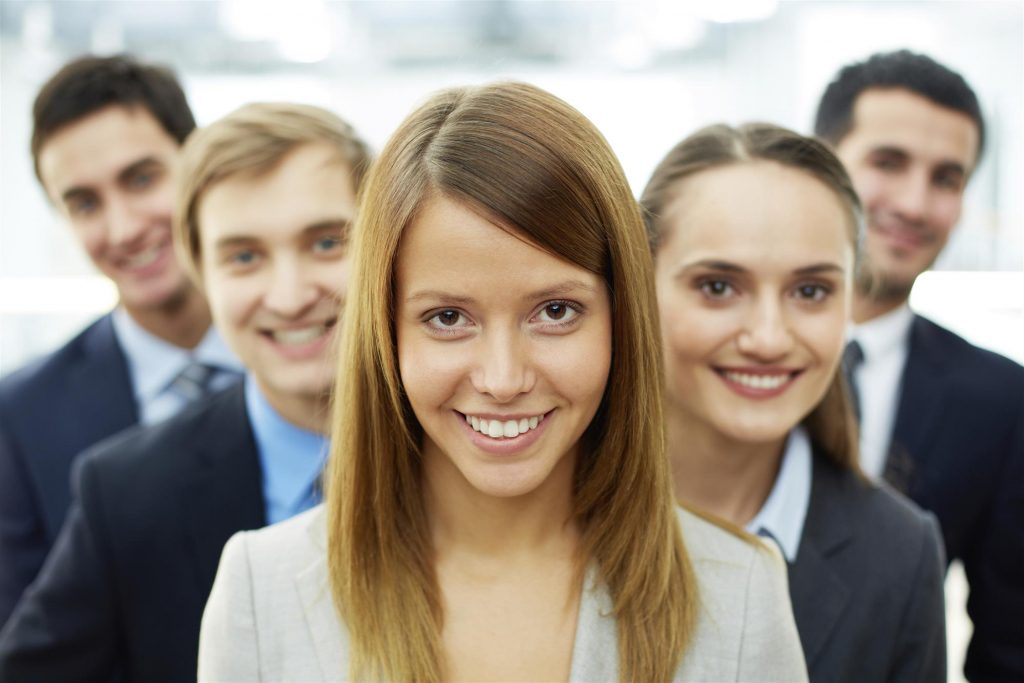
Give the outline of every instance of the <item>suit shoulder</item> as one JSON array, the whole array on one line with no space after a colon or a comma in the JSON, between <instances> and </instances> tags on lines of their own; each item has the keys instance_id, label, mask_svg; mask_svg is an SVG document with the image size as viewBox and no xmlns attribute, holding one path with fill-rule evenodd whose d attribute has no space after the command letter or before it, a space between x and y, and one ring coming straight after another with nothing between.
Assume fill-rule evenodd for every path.
<instances>
[{"instance_id":1,"label":"suit shoulder","mask_svg":"<svg viewBox=\"0 0 1024 683\"><path fill-rule=\"evenodd\" d=\"M322 504L289 519L257 530L237 532L230 540L224 551L222 563L238 562L244 556L254 583L262 586L279 585L316 561L326 561L326 530L325 509Z\"/></svg>"},{"instance_id":2,"label":"suit shoulder","mask_svg":"<svg viewBox=\"0 0 1024 683\"><path fill-rule=\"evenodd\" d=\"M1024 366L1007 357L993 351L976 346L951 330L921 316L915 316L916 334L911 337L921 345L925 345L940 349L942 354L952 360L960 368L975 372L983 372L987 375L1000 375L1001 381L1015 384L1018 388L1024 390Z\"/></svg>"},{"instance_id":3,"label":"suit shoulder","mask_svg":"<svg viewBox=\"0 0 1024 683\"><path fill-rule=\"evenodd\" d=\"M930 534L934 523L934 517L886 483L867 480L849 470L841 469L823 457L814 457L814 467L820 471L811 486L823 487L822 496L842 501L842 506L849 519L862 528L871 530L876 534L895 536L905 541L910 537L922 537Z\"/></svg>"},{"instance_id":4,"label":"suit shoulder","mask_svg":"<svg viewBox=\"0 0 1024 683\"><path fill-rule=\"evenodd\" d=\"M166 475L166 469L175 469L182 466L184 454L203 444L202 435L211 433L214 429L223 430L230 421L236 421L245 415L240 387L233 386L185 408L182 412L162 422L152 425L136 425L103 440L83 453L79 465L82 469L102 472L104 476L114 476L130 481L137 477L152 478Z\"/></svg>"},{"instance_id":5,"label":"suit shoulder","mask_svg":"<svg viewBox=\"0 0 1024 683\"><path fill-rule=\"evenodd\" d=\"M746 566L751 562L754 556L762 546L756 538L738 529L728 530L682 507L677 507L677 515L688 555L693 562L709 561L734 563Z\"/></svg>"},{"instance_id":6,"label":"suit shoulder","mask_svg":"<svg viewBox=\"0 0 1024 683\"><path fill-rule=\"evenodd\" d=\"M80 361L84 355L86 346L99 335L103 334L102 326L110 324L107 315L92 323L61 347L30 362L0 379L0 407L6 410L9 405L23 411L30 410L34 405L45 401L48 407L67 379L67 369Z\"/></svg>"}]
</instances>

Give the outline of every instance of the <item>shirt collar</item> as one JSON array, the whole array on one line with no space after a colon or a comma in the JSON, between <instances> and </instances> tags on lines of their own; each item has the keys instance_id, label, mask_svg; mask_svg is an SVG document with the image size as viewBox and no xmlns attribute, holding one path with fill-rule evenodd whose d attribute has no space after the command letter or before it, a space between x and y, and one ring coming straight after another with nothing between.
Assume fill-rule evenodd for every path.
<instances>
[{"instance_id":1,"label":"shirt collar","mask_svg":"<svg viewBox=\"0 0 1024 683\"><path fill-rule=\"evenodd\" d=\"M136 398L145 401L164 391L175 377L191 362L198 362L218 368L241 372L243 368L212 325L198 345L192 349L178 347L148 332L131 317L123 307L119 307L112 313L112 321L117 339L126 356Z\"/></svg>"},{"instance_id":2,"label":"shirt collar","mask_svg":"<svg viewBox=\"0 0 1024 683\"><path fill-rule=\"evenodd\" d=\"M798 425L789 435L778 474L768 497L761 509L746 526L747 531L757 534L765 532L774 539L789 562L795 561L808 507L811 490L811 450L810 441L805 430Z\"/></svg>"},{"instance_id":3,"label":"shirt collar","mask_svg":"<svg viewBox=\"0 0 1024 683\"><path fill-rule=\"evenodd\" d=\"M328 440L324 435L306 430L293 424L280 415L269 403L251 374L247 374L244 381L246 405L251 422L263 475L263 487L269 503L287 508L297 507L309 497L315 481L322 471L328 450Z\"/></svg>"},{"instance_id":4,"label":"shirt collar","mask_svg":"<svg viewBox=\"0 0 1024 683\"><path fill-rule=\"evenodd\" d=\"M913 320L913 311L905 304L892 311L864 323L851 325L848 337L860 343L866 361L886 354L906 343Z\"/></svg>"}]
</instances>

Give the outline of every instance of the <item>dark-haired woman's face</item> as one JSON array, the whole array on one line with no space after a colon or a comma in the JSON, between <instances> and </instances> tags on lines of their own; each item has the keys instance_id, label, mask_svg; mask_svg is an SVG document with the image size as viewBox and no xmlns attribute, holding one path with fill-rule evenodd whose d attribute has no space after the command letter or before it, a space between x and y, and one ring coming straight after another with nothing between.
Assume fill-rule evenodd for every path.
<instances>
[{"instance_id":1,"label":"dark-haired woman's face","mask_svg":"<svg viewBox=\"0 0 1024 683\"><path fill-rule=\"evenodd\" d=\"M842 352L848 310L853 256L848 214L834 192L810 174L770 162L753 162L703 171L683 181L680 193L665 212L667 235L657 254L656 279L671 410L681 410L691 424L743 442L766 442L781 439L820 402L834 375Z\"/></svg>"},{"instance_id":2,"label":"dark-haired woman's face","mask_svg":"<svg viewBox=\"0 0 1024 683\"><path fill-rule=\"evenodd\" d=\"M406 394L424 433L423 456L429 475L463 491L503 497L521 496L550 485L570 485L577 444L600 404L608 377L611 354L611 318L609 298L603 279L501 229L459 203L443 198L429 200L403 235L396 266L396 324L400 374Z\"/></svg>"}]
</instances>

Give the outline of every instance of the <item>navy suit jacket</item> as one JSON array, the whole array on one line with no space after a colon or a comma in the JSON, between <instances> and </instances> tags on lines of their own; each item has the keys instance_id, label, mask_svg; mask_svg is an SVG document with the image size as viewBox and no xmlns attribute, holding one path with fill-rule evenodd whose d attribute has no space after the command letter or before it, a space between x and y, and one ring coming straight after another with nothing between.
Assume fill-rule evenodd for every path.
<instances>
[{"instance_id":1,"label":"navy suit jacket","mask_svg":"<svg viewBox=\"0 0 1024 683\"><path fill-rule=\"evenodd\" d=\"M259 458L245 405L243 388L240 383L155 426L138 427L111 438L83 455L75 469L76 500L38 579L29 588L0 636L0 679L6 683L45 681L101 681L115 679L140 682L195 681L200 623L224 544L235 532L263 527L265 518Z\"/></svg>"},{"instance_id":2,"label":"navy suit jacket","mask_svg":"<svg viewBox=\"0 0 1024 683\"><path fill-rule=\"evenodd\" d=\"M811 497L796 559L789 567L789 584L793 611L812 683L874 682L927 683L945 680L946 672L943 579L945 565L939 528L932 514L925 513L885 485L870 484L849 470L840 469L817 452L813 458Z\"/></svg>"},{"instance_id":3,"label":"navy suit jacket","mask_svg":"<svg viewBox=\"0 0 1024 683\"><path fill-rule=\"evenodd\" d=\"M87 448L139 421L126 359L117 341L109 314L99 319L59 350L0 380L0 628L4 624L28 584L35 578L60 529L70 503L70 475L72 459Z\"/></svg>"},{"instance_id":4,"label":"navy suit jacket","mask_svg":"<svg viewBox=\"0 0 1024 683\"><path fill-rule=\"evenodd\" d=\"M1024 368L1009 359L975 347L953 333L917 315L912 326L892 444L885 477L939 519L948 560L962 559L970 588L967 610L975 626L964 669L969 681L1024 681Z\"/></svg>"}]
</instances>

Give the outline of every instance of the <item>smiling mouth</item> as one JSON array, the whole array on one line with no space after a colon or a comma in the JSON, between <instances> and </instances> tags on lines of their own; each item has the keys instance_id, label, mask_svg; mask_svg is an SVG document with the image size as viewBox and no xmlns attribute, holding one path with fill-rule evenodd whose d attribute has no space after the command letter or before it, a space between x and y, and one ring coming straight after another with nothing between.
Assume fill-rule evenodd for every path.
<instances>
[{"instance_id":1,"label":"smiling mouth","mask_svg":"<svg viewBox=\"0 0 1024 683\"><path fill-rule=\"evenodd\" d=\"M739 370L731 370L723 368L713 368L716 373L735 391L748 396L773 396L782 392L801 374L803 370L789 371L781 371L747 372Z\"/></svg>"},{"instance_id":2,"label":"smiling mouth","mask_svg":"<svg viewBox=\"0 0 1024 683\"><path fill-rule=\"evenodd\" d=\"M136 270L145 268L156 262L162 255L166 246L166 243L160 243L130 257L126 257L121 260L120 267L129 270Z\"/></svg>"},{"instance_id":3,"label":"smiling mouth","mask_svg":"<svg viewBox=\"0 0 1024 683\"><path fill-rule=\"evenodd\" d=\"M302 346L313 342L328 334L336 323L336 319L331 319L324 322L303 327L284 330L267 330L263 332L273 341L284 346Z\"/></svg>"},{"instance_id":4,"label":"smiling mouth","mask_svg":"<svg viewBox=\"0 0 1024 683\"><path fill-rule=\"evenodd\" d=\"M509 420L487 419L467 414L459 413L472 428L473 430L493 439L511 439L536 429L549 413Z\"/></svg>"}]
</instances>

